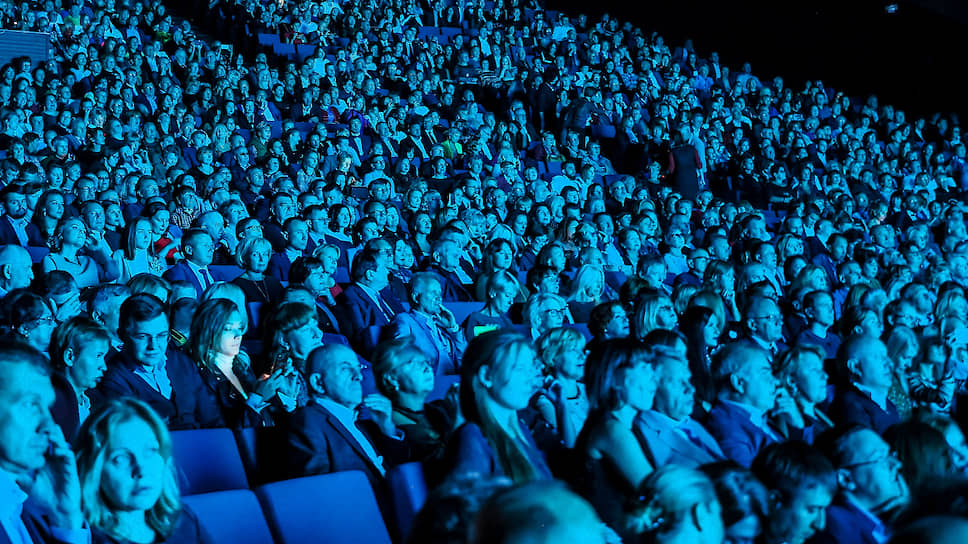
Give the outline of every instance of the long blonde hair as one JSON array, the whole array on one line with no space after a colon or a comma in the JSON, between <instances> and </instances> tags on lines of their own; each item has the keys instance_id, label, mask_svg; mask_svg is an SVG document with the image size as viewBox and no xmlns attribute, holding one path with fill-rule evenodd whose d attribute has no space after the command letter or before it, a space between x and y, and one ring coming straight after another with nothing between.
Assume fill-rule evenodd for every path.
<instances>
[{"instance_id":1,"label":"long blonde hair","mask_svg":"<svg viewBox=\"0 0 968 544\"><path fill-rule=\"evenodd\" d=\"M86 519L91 525L116 538L121 536L117 534L118 522L117 515L105 501L105 495L101 489L102 474L112 436L120 424L133 420L141 420L151 428L159 442L159 453L165 461L161 494L158 500L146 513L146 520L149 527L164 540L171 536L182 508L175 470L169 433L162 419L144 402L131 398L121 398L110 401L96 409L83 424L79 431L76 445L77 467L80 478L82 510Z\"/></svg>"},{"instance_id":2,"label":"long blonde hair","mask_svg":"<svg viewBox=\"0 0 968 544\"><path fill-rule=\"evenodd\" d=\"M497 454L498 461L506 476L516 483L537 479L539 472L530 459L521 440L505 431L488 408L486 401L490 394L479 378L479 370L486 365L488 376L499 384L507 383L514 361L530 358L533 362L537 357L529 341L523 336L515 332L499 330L484 333L474 338L469 344L462 362L460 389L460 407L467 421L478 425L482 433Z\"/></svg>"}]
</instances>

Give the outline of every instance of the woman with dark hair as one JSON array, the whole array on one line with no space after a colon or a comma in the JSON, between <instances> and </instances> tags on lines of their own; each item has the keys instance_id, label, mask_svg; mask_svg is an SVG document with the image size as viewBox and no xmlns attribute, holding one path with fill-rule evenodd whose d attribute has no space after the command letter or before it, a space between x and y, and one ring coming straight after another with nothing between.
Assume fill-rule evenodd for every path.
<instances>
[{"instance_id":1,"label":"woman with dark hair","mask_svg":"<svg viewBox=\"0 0 968 544\"><path fill-rule=\"evenodd\" d=\"M655 371L653 365L654 353L644 344L631 338L609 340L596 344L588 354L583 379L588 399L588 416L575 445L576 457L583 460L583 469L576 484L578 489L596 508L606 523L616 528L624 516L624 505L635 493L645 478L654 468L647 457L646 450L633 425L635 418L640 412L651 409L656 390Z\"/></svg>"},{"instance_id":2,"label":"woman with dark hair","mask_svg":"<svg viewBox=\"0 0 968 544\"><path fill-rule=\"evenodd\" d=\"M415 257L418 264L422 262L431 255L431 243L429 239L432 230L433 222L429 213L422 210L414 213L409 224L409 231L412 235L410 242L413 248Z\"/></svg>"},{"instance_id":3,"label":"woman with dark hair","mask_svg":"<svg viewBox=\"0 0 968 544\"><path fill-rule=\"evenodd\" d=\"M219 408L221 423L230 428L271 425L270 404L277 402L281 409L288 412L295 408L298 394L298 383L297 374L290 365L282 364L272 369L269 375L258 378L253 374L249 357L241 348L241 341L246 329L247 321L233 302L226 299L213 299L204 302L198 307L192 320L187 354L197 364L208 395L212 396L212 404Z\"/></svg>"},{"instance_id":4,"label":"woman with dark hair","mask_svg":"<svg viewBox=\"0 0 968 544\"><path fill-rule=\"evenodd\" d=\"M141 543L208 544L214 541L201 526L193 513L181 504L170 438L165 424L147 404L131 398L122 398L110 402L96 409L79 430L76 445L77 464L82 512L91 527L93 544L136 544Z\"/></svg>"},{"instance_id":5,"label":"woman with dark hair","mask_svg":"<svg viewBox=\"0 0 968 544\"><path fill-rule=\"evenodd\" d=\"M345 204L335 204L329 208L328 213L330 219L328 230L324 235L325 242L336 246L340 249L339 261L338 262L339 266L348 269L350 265L348 255L348 251L353 245L353 239L351 234L351 230L353 223L353 215L351 210Z\"/></svg>"},{"instance_id":6,"label":"woman with dark hair","mask_svg":"<svg viewBox=\"0 0 968 544\"><path fill-rule=\"evenodd\" d=\"M902 465L901 471L914 496L930 490L939 483L957 474L952 449L946 440L944 433L925 423L911 420L895 424L885 431L884 439L896 454Z\"/></svg>"},{"instance_id":7,"label":"woman with dark hair","mask_svg":"<svg viewBox=\"0 0 968 544\"><path fill-rule=\"evenodd\" d=\"M709 409L716 398L716 393L710 368L713 349L719 345L719 340L723 326L715 312L710 308L703 306L690 306L686 311L681 322L680 329L687 339L687 354L693 385L696 391L695 396L703 405L705 410Z\"/></svg>"},{"instance_id":8,"label":"woman with dark hair","mask_svg":"<svg viewBox=\"0 0 968 544\"><path fill-rule=\"evenodd\" d=\"M152 254L161 258L169 265L175 264L180 248L181 229L171 223L171 214L164 202L158 200L146 204L140 215L149 219L151 223Z\"/></svg>"},{"instance_id":9,"label":"woman with dark hair","mask_svg":"<svg viewBox=\"0 0 968 544\"><path fill-rule=\"evenodd\" d=\"M63 217L65 210L65 200L64 195L60 190L52 189L43 192L35 204L31 222L27 227L28 245L33 245L38 241L47 242L53 238L57 226Z\"/></svg>"},{"instance_id":10,"label":"woman with dark hair","mask_svg":"<svg viewBox=\"0 0 968 544\"><path fill-rule=\"evenodd\" d=\"M537 479L550 479L551 475L542 452L537 448L531 434L518 418L518 412L528 406L531 398L541 385L541 363L527 338L517 333L505 330L487 332L476 337L469 343L461 366L460 409L467 421L454 432L447 449L448 473L451 477L475 472L480 477L503 475L515 482L524 482Z\"/></svg>"},{"instance_id":11,"label":"woman with dark hair","mask_svg":"<svg viewBox=\"0 0 968 544\"><path fill-rule=\"evenodd\" d=\"M55 421L61 428L66 439L72 443L79 426L90 415L95 398L95 388L106 370L105 357L110 349L110 338L107 330L100 324L87 317L77 316L59 325L54 331L50 344L51 364L55 372L50 376L57 396L51 411Z\"/></svg>"},{"instance_id":12,"label":"woman with dark hair","mask_svg":"<svg viewBox=\"0 0 968 544\"><path fill-rule=\"evenodd\" d=\"M137 274L146 273L161 275L167 268L164 262L151 251L151 243L152 227L149 218L139 216L133 218L126 227L122 239L122 247L115 251L112 257L120 271L119 283L125 283Z\"/></svg>"},{"instance_id":13,"label":"woman with dark hair","mask_svg":"<svg viewBox=\"0 0 968 544\"><path fill-rule=\"evenodd\" d=\"M509 241L503 238L495 238L488 243L484 249L479 273L474 285L476 300L487 301L487 278L499 271L506 271L516 277L517 271L513 246ZM522 302L527 298L525 293L518 293L515 297L515 301Z\"/></svg>"}]
</instances>

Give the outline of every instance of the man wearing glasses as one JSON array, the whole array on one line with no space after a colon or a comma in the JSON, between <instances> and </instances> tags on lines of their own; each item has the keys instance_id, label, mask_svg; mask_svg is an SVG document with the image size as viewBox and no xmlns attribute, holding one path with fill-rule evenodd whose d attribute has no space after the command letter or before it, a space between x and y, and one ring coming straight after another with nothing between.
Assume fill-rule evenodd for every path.
<instances>
[{"instance_id":1,"label":"man wearing glasses","mask_svg":"<svg viewBox=\"0 0 968 544\"><path fill-rule=\"evenodd\" d=\"M220 422L218 409L213 403L204 401L210 396L201 394L204 386L196 366L186 356L176 349L169 349L169 324L162 302L152 295L138 294L129 298L121 305L118 332L123 345L119 354L111 363L97 390L105 400L123 397L134 397L149 404L166 422L171 430L218 426Z\"/></svg>"},{"instance_id":2,"label":"man wearing glasses","mask_svg":"<svg viewBox=\"0 0 968 544\"><path fill-rule=\"evenodd\" d=\"M891 529L885 521L893 513L907 504L910 497L908 486L901 472L902 464L886 442L872 430L855 425L848 427L830 439L825 452L837 470L839 491L827 512L826 528L814 537L813 542L821 544L850 542L865 543L884 543L891 537Z\"/></svg>"},{"instance_id":3,"label":"man wearing glasses","mask_svg":"<svg viewBox=\"0 0 968 544\"><path fill-rule=\"evenodd\" d=\"M786 349L786 345L782 341L783 318L779 306L774 300L764 297L755 296L750 298L745 307L743 322L746 328L746 336L741 341L757 346L769 352L771 356L775 356L778 352Z\"/></svg>"}]
</instances>

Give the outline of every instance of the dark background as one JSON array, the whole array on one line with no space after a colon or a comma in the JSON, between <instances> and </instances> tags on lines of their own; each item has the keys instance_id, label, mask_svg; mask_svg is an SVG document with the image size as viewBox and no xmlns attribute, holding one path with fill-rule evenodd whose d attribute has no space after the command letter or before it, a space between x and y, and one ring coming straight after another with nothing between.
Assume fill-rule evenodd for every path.
<instances>
[{"instance_id":1,"label":"dark background","mask_svg":"<svg viewBox=\"0 0 968 544\"><path fill-rule=\"evenodd\" d=\"M881 103L891 103L906 110L908 120L935 112L954 112L963 117L968 110L964 90L968 76L968 61L965 57L968 34L968 2L956 0L901 0L896 2L863 0L818 0L807 2L792 0L675 0L660 2L630 2L626 0L603 0L593 3L570 0L549 0L550 8L598 16L603 11L648 31L657 30L671 48L691 37L699 57L707 57L711 51L718 51L722 63L737 73L745 60L751 62L753 73L763 80L779 75L798 89L803 81L821 79L827 85L855 96L877 95ZM896 13L888 13L885 7L893 3L897 5Z\"/></svg>"}]
</instances>

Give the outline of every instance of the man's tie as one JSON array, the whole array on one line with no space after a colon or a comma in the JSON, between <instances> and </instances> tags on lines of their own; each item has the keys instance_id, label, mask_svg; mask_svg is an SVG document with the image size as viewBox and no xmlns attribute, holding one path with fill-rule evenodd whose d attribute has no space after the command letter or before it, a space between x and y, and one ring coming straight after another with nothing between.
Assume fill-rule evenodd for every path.
<instances>
[{"instance_id":1,"label":"man's tie","mask_svg":"<svg viewBox=\"0 0 968 544\"><path fill-rule=\"evenodd\" d=\"M378 294L377 299L378 305L383 313L388 323L393 320L394 312L386 302L382 294Z\"/></svg>"},{"instance_id":2,"label":"man's tie","mask_svg":"<svg viewBox=\"0 0 968 544\"><path fill-rule=\"evenodd\" d=\"M203 279L204 283L203 288L206 289L212 285L214 281L207 268L201 268L199 271Z\"/></svg>"}]
</instances>

